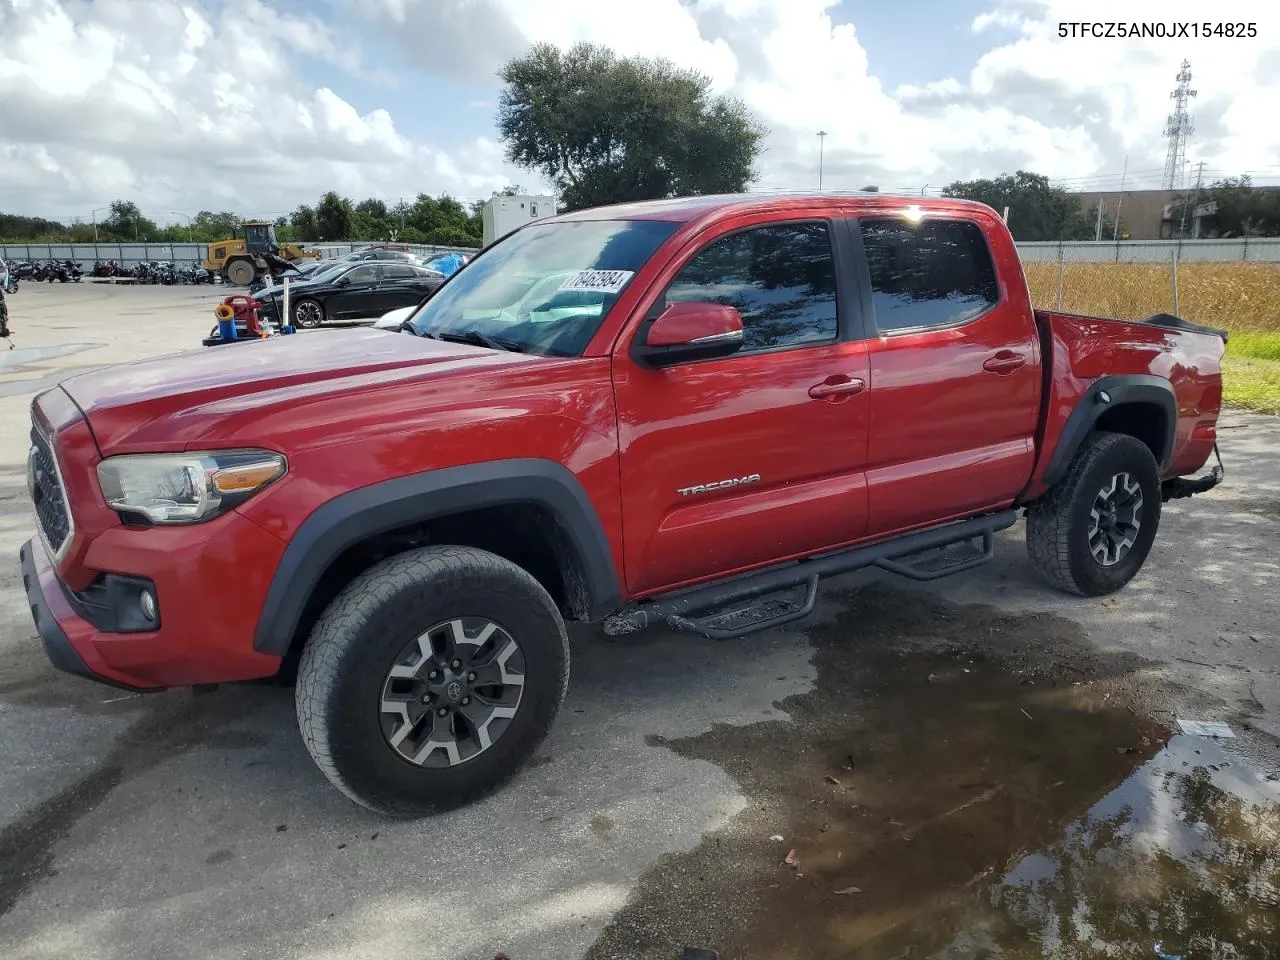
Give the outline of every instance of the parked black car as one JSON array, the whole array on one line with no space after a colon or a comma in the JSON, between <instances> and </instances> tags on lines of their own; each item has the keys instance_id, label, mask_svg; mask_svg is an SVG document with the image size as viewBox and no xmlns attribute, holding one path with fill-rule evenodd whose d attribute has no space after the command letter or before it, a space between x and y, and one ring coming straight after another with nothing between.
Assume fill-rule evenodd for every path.
<instances>
[{"instance_id":1,"label":"parked black car","mask_svg":"<svg viewBox=\"0 0 1280 960\"><path fill-rule=\"evenodd\" d=\"M418 303L426 295L435 291L446 279L441 273L408 263L368 261L360 263L342 264L304 279L290 280L290 311L295 327L315 327L327 320L355 319L379 316L390 310ZM261 315L279 324L283 289L275 284L252 295L262 304Z\"/></svg>"}]
</instances>

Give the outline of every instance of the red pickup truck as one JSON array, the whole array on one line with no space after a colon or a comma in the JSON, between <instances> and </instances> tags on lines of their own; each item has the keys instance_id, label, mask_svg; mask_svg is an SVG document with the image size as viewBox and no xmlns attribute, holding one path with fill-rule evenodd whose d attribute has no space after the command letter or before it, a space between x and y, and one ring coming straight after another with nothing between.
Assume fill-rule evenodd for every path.
<instances>
[{"instance_id":1,"label":"red pickup truck","mask_svg":"<svg viewBox=\"0 0 1280 960\"><path fill-rule=\"evenodd\" d=\"M994 535L1025 515L1030 559L1053 586L1091 597L1119 589L1138 572L1153 545L1164 499L1204 491L1221 480L1221 465L1194 479L1215 451L1225 334L1163 315L1135 324L1033 310L1011 234L989 207L960 201L828 195L698 197L593 209L529 224L477 255L396 331L314 333L134 363L75 376L34 399L28 480L40 534L21 548L22 575L38 631L55 667L139 691L295 674L297 714L305 743L327 778L356 801L389 814L415 816L472 800L511 777L545 734L565 694L570 663L565 620L600 622L614 636L658 622L720 638L794 621L811 611L820 577L872 566L924 581L989 559Z\"/></svg>"}]
</instances>

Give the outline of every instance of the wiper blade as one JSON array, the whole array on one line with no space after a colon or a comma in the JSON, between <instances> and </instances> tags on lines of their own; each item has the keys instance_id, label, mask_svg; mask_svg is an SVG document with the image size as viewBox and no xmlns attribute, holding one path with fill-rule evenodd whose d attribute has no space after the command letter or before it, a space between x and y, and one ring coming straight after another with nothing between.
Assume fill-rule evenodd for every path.
<instances>
[{"instance_id":1,"label":"wiper blade","mask_svg":"<svg viewBox=\"0 0 1280 960\"><path fill-rule=\"evenodd\" d=\"M466 343L484 346L489 348L511 352L523 352L524 348L515 342L501 338L496 338L474 330L470 330L461 333L451 332L439 332L425 334L435 339L451 342Z\"/></svg>"}]
</instances>

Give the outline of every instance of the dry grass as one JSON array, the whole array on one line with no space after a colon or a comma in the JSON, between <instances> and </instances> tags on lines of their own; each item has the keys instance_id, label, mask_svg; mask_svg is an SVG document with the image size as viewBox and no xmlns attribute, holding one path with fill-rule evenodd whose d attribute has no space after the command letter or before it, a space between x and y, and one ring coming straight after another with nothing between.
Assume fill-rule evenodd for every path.
<instances>
[{"instance_id":1,"label":"dry grass","mask_svg":"<svg viewBox=\"0 0 1280 960\"><path fill-rule=\"evenodd\" d=\"M1178 270L1179 314L1190 321L1237 330L1280 334L1280 264L1262 263L1182 263ZM1159 312L1173 312L1171 264L1116 263L1067 263L1064 268L1062 309L1066 312L1139 321ZM1040 308L1055 308L1059 266L1054 262L1034 262L1023 264L1034 304Z\"/></svg>"},{"instance_id":2,"label":"dry grass","mask_svg":"<svg viewBox=\"0 0 1280 960\"><path fill-rule=\"evenodd\" d=\"M1224 366L1224 393L1227 403L1269 413L1280 413L1280 263L1185 263L1178 270L1179 315L1192 321L1232 331ZM1142 320L1156 313L1173 312L1171 265L1162 264L1102 263L1067 263L1063 269L1062 311L1128 320ZM1023 264L1035 306L1052 310L1056 306L1059 266L1056 262L1035 262Z\"/></svg>"}]
</instances>

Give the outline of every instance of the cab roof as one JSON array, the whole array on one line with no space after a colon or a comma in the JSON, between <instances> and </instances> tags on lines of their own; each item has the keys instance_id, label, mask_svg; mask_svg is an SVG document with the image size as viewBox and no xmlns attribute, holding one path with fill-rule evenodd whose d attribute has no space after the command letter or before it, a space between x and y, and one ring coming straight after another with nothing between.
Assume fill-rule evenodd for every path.
<instances>
[{"instance_id":1,"label":"cab roof","mask_svg":"<svg viewBox=\"0 0 1280 960\"><path fill-rule=\"evenodd\" d=\"M782 192L709 195L613 204L566 213L540 222L626 219L655 220L684 223L707 218L717 219L737 213L764 212L828 205L845 209L860 207L871 209L917 206L924 212L952 213L981 211L989 215L992 208L979 202L950 198L936 198L865 191L824 191L820 192Z\"/></svg>"}]
</instances>

